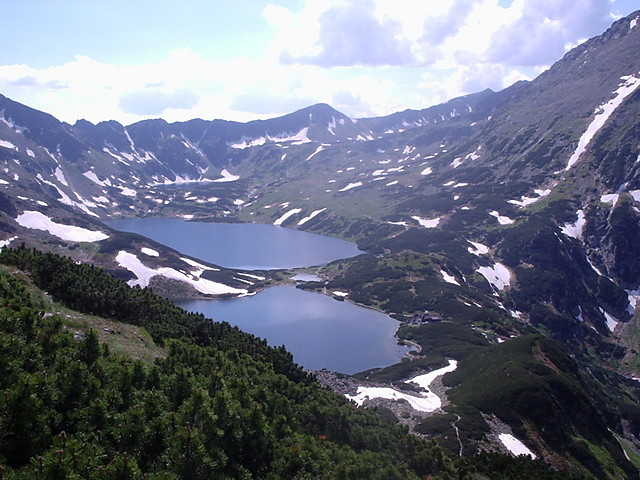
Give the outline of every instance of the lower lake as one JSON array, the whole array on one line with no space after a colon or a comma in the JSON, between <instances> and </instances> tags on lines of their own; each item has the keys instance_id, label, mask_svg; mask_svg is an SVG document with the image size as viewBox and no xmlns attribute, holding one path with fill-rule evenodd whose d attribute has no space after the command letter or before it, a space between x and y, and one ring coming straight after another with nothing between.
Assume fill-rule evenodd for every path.
<instances>
[{"instance_id":1,"label":"lower lake","mask_svg":"<svg viewBox=\"0 0 640 480\"><path fill-rule=\"evenodd\" d=\"M192 300L176 302L178 306L190 311L198 312L216 320L225 320L245 331L266 339L271 346L283 345L292 353L295 362L309 369L318 370L324 368L343 373L354 373L371 368L386 366L399 362L409 348L397 344L395 334L399 323L383 313L357 306L348 302L338 301L326 295L304 291L291 286L271 287L253 296L227 300Z\"/></svg>"},{"instance_id":2,"label":"lower lake","mask_svg":"<svg viewBox=\"0 0 640 480\"><path fill-rule=\"evenodd\" d=\"M295 362L308 369L318 370L323 368L347 374L398 363L410 348L398 345L395 333L399 323L385 314L324 295L301 290L291 286L269 288L253 296L224 300L188 300L176 302L181 308L199 313L218 321L225 321L259 337L265 338L271 346L284 345L293 355ZM118 230L140 234L192 257L225 267L257 270L315 266L361 254L355 244L337 239L272 225L252 224L220 224L160 218L109 220L107 225ZM297 280L319 280L303 273L293 278Z\"/></svg>"}]
</instances>

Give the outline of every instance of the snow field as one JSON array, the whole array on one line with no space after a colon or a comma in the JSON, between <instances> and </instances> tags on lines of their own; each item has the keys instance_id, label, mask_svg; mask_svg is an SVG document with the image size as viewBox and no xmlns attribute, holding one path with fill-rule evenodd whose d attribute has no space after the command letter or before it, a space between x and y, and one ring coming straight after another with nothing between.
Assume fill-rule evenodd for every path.
<instances>
[{"instance_id":1,"label":"snow field","mask_svg":"<svg viewBox=\"0 0 640 480\"><path fill-rule=\"evenodd\" d=\"M499 439L504 446L513 454L517 456L522 455L526 455L531 457L534 460L538 457L519 440L510 434L503 433L499 435Z\"/></svg>"},{"instance_id":2,"label":"snow field","mask_svg":"<svg viewBox=\"0 0 640 480\"><path fill-rule=\"evenodd\" d=\"M582 209L577 211L577 220L573 224L565 223L561 229L562 233L570 237L580 240L583 234L583 230L586 223L584 212Z\"/></svg>"},{"instance_id":3,"label":"snow field","mask_svg":"<svg viewBox=\"0 0 640 480\"><path fill-rule=\"evenodd\" d=\"M493 266L487 266L479 267L476 271L482 275L492 286L499 290L503 290L510 285L511 275L507 267L500 263L496 262Z\"/></svg>"},{"instance_id":4,"label":"snow field","mask_svg":"<svg viewBox=\"0 0 640 480\"><path fill-rule=\"evenodd\" d=\"M640 84L640 78L630 75L621 78L622 82L617 90L613 92L613 98L596 109L596 113L591 123L581 137L576 149L570 158L564 170L568 170L577 162L579 158L585 151L587 146L613 113L623 102L627 97L633 93Z\"/></svg>"},{"instance_id":5,"label":"snow field","mask_svg":"<svg viewBox=\"0 0 640 480\"><path fill-rule=\"evenodd\" d=\"M497 219L498 223L501 225L509 225L514 223L516 222L512 219L506 216L500 215L498 211L492 211L488 213Z\"/></svg>"},{"instance_id":6,"label":"snow field","mask_svg":"<svg viewBox=\"0 0 640 480\"><path fill-rule=\"evenodd\" d=\"M290 210L274 221L273 225L279 226L283 223L290 217L302 211L302 209L300 208L295 208Z\"/></svg>"},{"instance_id":7,"label":"snow field","mask_svg":"<svg viewBox=\"0 0 640 480\"><path fill-rule=\"evenodd\" d=\"M440 218L438 217L437 217L433 219L427 219L417 216L412 216L411 218L417 221L422 227L429 228L436 228L440 222Z\"/></svg>"},{"instance_id":8,"label":"snow field","mask_svg":"<svg viewBox=\"0 0 640 480\"><path fill-rule=\"evenodd\" d=\"M171 268L165 267L154 269L146 266L140 261L136 255L121 250L116 256L116 260L120 266L132 272L138 279L127 282L132 286L137 285L144 287L148 286L150 279L157 275L176 280L189 284L201 293L214 295L229 294L245 295L249 292L245 289L238 289L221 283L208 280L197 277L192 279L184 273Z\"/></svg>"},{"instance_id":9,"label":"snow field","mask_svg":"<svg viewBox=\"0 0 640 480\"><path fill-rule=\"evenodd\" d=\"M17 223L24 227L34 229L48 231L50 234L67 241L82 242L94 242L104 240L110 236L100 231L94 231L75 226L58 223L55 222L40 212L36 211L26 211L16 218Z\"/></svg>"},{"instance_id":10,"label":"snow field","mask_svg":"<svg viewBox=\"0 0 640 480\"><path fill-rule=\"evenodd\" d=\"M453 360L449 360L448 366L423 375L420 375L405 381L405 383L414 383L427 391L418 395L404 393L389 387L358 387L357 395L346 395L347 398L354 401L357 405L362 406L367 399L380 398L384 398L394 400L406 400L415 410L423 412L432 412L437 410L441 407L442 403L441 399L434 393L428 389L435 379L449 372L454 371L457 367L457 361Z\"/></svg>"}]
</instances>

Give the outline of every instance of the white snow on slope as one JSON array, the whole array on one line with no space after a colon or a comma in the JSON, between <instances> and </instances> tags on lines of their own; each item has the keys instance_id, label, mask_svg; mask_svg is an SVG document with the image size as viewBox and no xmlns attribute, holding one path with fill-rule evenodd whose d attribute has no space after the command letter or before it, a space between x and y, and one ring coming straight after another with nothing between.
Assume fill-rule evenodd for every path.
<instances>
[{"instance_id":1,"label":"white snow on slope","mask_svg":"<svg viewBox=\"0 0 640 480\"><path fill-rule=\"evenodd\" d=\"M120 186L116 187L120 189L120 192L123 196L134 197L137 195L137 192L134 190L128 187Z\"/></svg>"},{"instance_id":2,"label":"white snow on slope","mask_svg":"<svg viewBox=\"0 0 640 480\"><path fill-rule=\"evenodd\" d=\"M208 270L215 271L219 271L219 269L211 267L208 267L198 262L188 258L184 257L180 257L181 260L189 265L198 269L199 270L203 271ZM192 274L194 274L193 271Z\"/></svg>"},{"instance_id":3,"label":"white snow on slope","mask_svg":"<svg viewBox=\"0 0 640 480\"><path fill-rule=\"evenodd\" d=\"M95 183L101 186L106 186L105 182L101 181L95 173L91 171L88 171L83 173L84 176Z\"/></svg>"},{"instance_id":4,"label":"white snow on slope","mask_svg":"<svg viewBox=\"0 0 640 480\"><path fill-rule=\"evenodd\" d=\"M411 218L417 221L422 226L426 228L436 228L440 222L440 218L438 217L437 217L433 219L427 219L417 216L412 216Z\"/></svg>"},{"instance_id":5,"label":"white snow on slope","mask_svg":"<svg viewBox=\"0 0 640 480\"><path fill-rule=\"evenodd\" d=\"M414 383L427 390L436 378L442 376L447 373L455 371L457 367L457 360L449 360L449 365L440 369L430 372L426 374L420 375L406 381L408 383Z\"/></svg>"},{"instance_id":6,"label":"white snow on slope","mask_svg":"<svg viewBox=\"0 0 640 480\"><path fill-rule=\"evenodd\" d=\"M632 75L621 77L622 82L617 90L613 92L614 98L596 108L596 114L591 123L581 137L576 149L570 158L565 169L568 170L577 162L589 143L606 122L611 115L622 103L629 95L633 93L640 84L640 78Z\"/></svg>"},{"instance_id":7,"label":"white snow on slope","mask_svg":"<svg viewBox=\"0 0 640 480\"><path fill-rule=\"evenodd\" d=\"M69 186L63 172L60 167L57 167L54 173L55 178L62 184L68 187Z\"/></svg>"},{"instance_id":8,"label":"white snow on slope","mask_svg":"<svg viewBox=\"0 0 640 480\"><path fill-rule=\"evenodd\" d=\"M345 187L339 190L339 192L343 192L351 189L354 188L362 186L362 182L357 182L353 183L350 183Z\"/></svg>"},{"instance_id":9,"label":"white snow on slope","mask_svg":"<svg viewBox=\"0 0 640 480\"><path fill-rule=\"evenodd\" d=\"M309 160L319 153L324 149L324 147L323 145L319 145L313 153L308 156L305 160L305 162Z\"/></svg>"},{"instance_id":10,"label":"white snow on slope","mask_svg":"<svg viewBox=\"0 0 640 480\"><path fill-rule=\"evenodd\" d=\"M459 282L456 280L454 276L449 274L443 270L439 270L445 282L460 286Z\"/></svg>"},{"instance_id":11,"label":"white snow on slope","mask_svg":"<svg viewBox=\"0 0 640 480\"><path fill-rule=\"evenodd\" d=\"M499 290L502 290L510 285L511 275L508 269L503 264L496 262L493 267L487 266L479 267L476 271L485 277L486 280L492 285Z\"/></svg>"},{"instance_id":12,"label":"white snow on slope","mask_svg":"<svg viewBox=\"0 0 640 480\"><path fill-rule=\"evenodd\" d=\"M522 455L526 455L531 457L534 460L538 457L519 440L510 434L503 433L499 435L499 439L501 442L510 452L516 456Z\"/></svg>"},{"instance_id":13,"label":"white snow on slope","mask_svg":"<svg viewBox=\"0 0 640 480\"><path fill-rule=\"evenodd\" d=\"M66 241L83 242L94 242L104 240L110 236L100 231L94 231L75 226L56 223L40 212L36 211L26 211L16 218L17 223L24 227L28 228L48 231L52 235L56 236Z\"/></svg>"},{"instance_id":14,"label":"white snow on slope","mask_svg":"<svg viewBox=\"0 0 640 480\"><path fill-rule=\"evenodd\" d=\"M423 171L422 169L421 175L425 176L431 174L432 172L432 168L430 167L426 167Z\"/></svg>"},{"instance_id":15,"label":"white snow on slope","mask_svg":"<svg viewBox=\"0 0 640 480\"><path fill-rule=\"evenodd\" d=\"M0 250L4 247L9 245L12 241L18 238L19 237L15 236L5 240L0 240Z\"/></svg>"},{"instance_id":16,"label":"white snow on slope","mask_svg":"<svg viewBox=\"0 0 640 480\"><path fill-rule=\"evenodd\" d=\"M462 157L458 157L453 160L453 162L449 165L451 166L455 169L456 168L462 164Z\"/></svg>"},{"instance_id":17,"label":"white snow on slope","mask_svg":"<svg viewBox=\"0 0 640 480\"><path fill-rule=\"evenodd\" d=\"M14 122L12 118L6 118L5 115L5 109L1 109L3 110L0 110L0 122L1 122L5 124L9 127L13 129L18 133L22 133L30 130L27 127L18 125Z\"/></svg>"},{"instance_id":18,"label":"white snow on slope","mask_svg":"<svg viewBox=\"0 0 640 480\"><path fill-rule=\"evenodd\" d=\"M472 254L477 256L487 254L489 253L489 249L490 248L485 245L480 243L467 240L474 248L468 247L468 251Z\"/></svg>"},{"instance_id":19,"label":"white snow on slope","mask_svg":"<svg viewBox=\"0 0 640 480\"><path fill-rule=\"evenodd\" d=\"M449 360L449 366L437 370L423 375L418 376L406 381L406 383L414 383L428 391L417 395L404 393L389 387L358 387L356 396L348 395L345 396L360 406L368 399L377 398L383 398L395 400L405 400L416 410L424 412L433 412L441 407L442 403L439 397L428 389L435 379L449 372L454 371L457 367L457 362L454 360Z\"/></svg>"},{"instance_id":20,"label":"white snow on slope","mask_svg":"<svg viewBox=\"0 0 640 480\"><path fill-rule=\"evenodd\" d=\"M171 268L165 267L154 269L147 267L138 259L136 255L121 250L115 258L119 265L129 270L136 275L137 280L131 280L128 282L130 286L138 285L142 287L148 286L150 279L155 276L159 275L186 283L192 286L201 293L214 295L231 294L245 295L249 292L244 289L238 289L216 282L200 278L194 279L181 272Z\"/></svg>"},{"instance_id":21,"label":"white snow on slope","mask_svg":"<svg viewBox=\"0 0 640 480\"><path fill-rule=\"evenodd\" d=\"M500 215L498 211L492 211L488 213L490 214L490 215L495 217L500 225L509 225L515 223L515 221L509 217Z\"/></svg>"},{"instance_id":22,"label":"white snow on slope","mask_svg":"<svg viewBox=\"0 0 640 480\"><path fill-rule=\"evenodd\" d=\"M308 131L308 127L306 127L296 134L284 133L274 136L267 135L263 137L254 138L242 137L239 142L229 144L230 148L243 149L255 146L260 146L269 143L291 142L295 142L296 144L307 143L311 141L307 135Z\"/></svg>"},{"instance_id":23,"label":"white snow on slope","mask_svg":"<svg viewBox=\"0 0 640 480\"><path fill-rule=\"evenodd\" d=\"M214 182L228 182L235 181L239 180L240 177L236 175L233 175L225 169L223 169L221 173L221 178L214 180Z\"/></svg>"},{"instance_id":24,"label":"white snow on slope","mask_svg":"<svg viewBox=\"0 0 640 480\"><path fill-rule=\"evenodd\" d=\"M562 233L570 237L577 239L581 239L583 234L583 230L586 223L584 212L582 209L577 211L577 220L573 224L565 223L561 229Z\"/></svg>"},{"instance_id":25,"label":"white snow on slope","mask_svg":"<svg viewBox=\"0 0 640 480\"><path fill-rule=\"evenodd\" d=\"M619 322L619 320L605 311L601 308L600 309L601 313L605 316L606 320L607 326L611 332L615 332L614 331Z\"/></svg>"},{"instance_id":26,"label":"white snow on slope","mask_svg":"<svg viewBox=\"0 0 640 480\"><path fill-rule=\"evenodd\" d=\"M626 290L628 297L629 304L627 308L628 313L632 316L634 315L637 307L640 300L640 288L635 290Z\"/></svg>"},{"instance_id":27,"label":"white snow on slope","mask_svg":"<svg viewBox=\"0 0 640 480\"><path fill-rule=\"evenodd\" d=\"M326 210L326 208L321 208L323 209L316 210L312 212L309 216L305 217L298 222L299 227L315 217L316 216Z\"/></svg>"},{"instance_id":28,"label":"white snow on slope","mask_svg":"<svg viewBox=\"0 0 640 480\"><path fill-rule=\"evenodd\" d=\"M283 215L279 218L273 223L274 225L279 226L290 217L302 211L302 209L300 208L295 208L290 210Z\"/></svg>"},{"instance_id":29,"label":"white snow on slope","mask_svg":"<svg viewBox=\"0 0 640 480\"><path fill-rule=\"evenodd\" d=\"M614 205L618 202L619 194L605 194L600 197L600 201L603 203L610 203Z\"/></svg>"},{"instance_id":30,"label":"white snow on slope","mask_svg":"<svg viewBox=\"0 0 640 480\"><path fill-rule=\"evenodd\" d=\"M17 148L14 144L9 141L0 139L0 147L2 147L15 150L18 151L18 146Z\"/></svg>"},{"instance_id":31,"label":"white snow on slope","mask_svg":"<svg viewBox=\"0 0 640 480\"><path fill-rule=\"evenodd\" d=\"M533 190L539 196L535 197L530 197L522 196L520 200L509 200L508 202L512 204L517 205L521 207L525 207L534 203L538 201L542 198L549 195L551 193L551 189L544 189L546 190L538 189Z\"/></svg>"},{"instance_id":32,"label":"white snow on slope","mask_svg":"<svg viewBox=\"0 0 640 480\"><path fill-rule=\"evenodd\" d=\"M155 257L159 257L159 252L157 252L157 251L147 247L142 247L141 250L142 253L149 256Z\"/></svg>"},{"instance_id":33,"label":"white snow on slope","mask_svg":"<svg viewBox=\"0 0 640 480\"><path fill-rule=\"evenodd\" d=\"M630 30L636 27L638 23L639 17L636 17L630 21Z\"/></svg>"}]
</instances>

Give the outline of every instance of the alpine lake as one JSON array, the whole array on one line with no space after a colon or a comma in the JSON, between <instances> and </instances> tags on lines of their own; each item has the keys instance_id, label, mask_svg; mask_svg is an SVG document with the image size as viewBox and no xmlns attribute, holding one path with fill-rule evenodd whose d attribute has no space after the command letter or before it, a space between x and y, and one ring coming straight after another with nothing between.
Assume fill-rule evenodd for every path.
<instances>
[{"instance_id":1,"label":"alpine lake","mask_svg":"<svg viewBox=\"0 0 640 480\"><path fill-rule=\"evenodd\" d=\"M183 300L174 302L186 310L201 313L214 320L225 321L266 340L272 346L284 345L293 355L295 363L312 370L326 369L347 374L398 363L411 348L397 344L395 333L399 323L383 313L324 295L298 289L293 286L279 286L266 289L252 296L221 300ZM139 234L170 247L186 255L225 267L252 270L288 269L323 265L332 261L361 254L355 244L338 239L272 225L254 224L192 222L180 219L164 218L113 219L104 223L115 229ZM318 280L312 276L297 275L293 281Z\"/></svg>"}]
</instances>

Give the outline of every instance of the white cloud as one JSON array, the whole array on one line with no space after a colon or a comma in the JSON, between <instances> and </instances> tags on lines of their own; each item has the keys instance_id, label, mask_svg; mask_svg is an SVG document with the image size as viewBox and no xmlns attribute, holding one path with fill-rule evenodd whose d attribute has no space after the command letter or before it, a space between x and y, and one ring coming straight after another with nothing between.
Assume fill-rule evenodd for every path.
<instances>
[{"instance_id":1,"label":"white cloud","mask_svg":"<svg viewBox=\"0 0 640 480\"><path fill-rule=\"evenodd\" d=\"M156 88L145 88L145 89L133 91L126 94L121 97L118 105L123 112L141 115L159 115L168 109L172 108L177 109L191 109L198 103L198 97L189 88L183 88L170 92L166 92Z\"/></svg>"},{"instance_id":2,"label":"white cloud","mask_svg":"<svg viewBox=\"0 0 640 480\"><path fill-rule=\"evenodd\" d=\"M0 90L4 95L72 123L81 117L96 122L113 118L125 124L160 115L168 121L182 121L197 117L206 119L219 118L242 121L279 115L316 102L327 102L352 117L379 116L410 108L422 108L489 87L497 91L521 79L530 79L563 55L568 46L601 32L612 22L611 12L622 0L513 0L505 7L502 0L450 0L416 2L412 0L305 0L287 8L272 2L251 13L263 23L264 35L255 35L259 42L244 50L244 56L206 53L179 45L151 61L108 63L80 55L65 63L37 68L29 64L0 66ZM229 39L218 51L233 51L241 37Z\"/></svg>"},{"instance_id":3,"label":"white cloud","mask_svg":"<svg viewBox=\"0 0 640 480\"><path fill-rule=\"evenodd\" d=\"M387 17L379 18L375 15L375 0L361 0L360 2L346 3L337 3L322 13L318 20L320 26L317 41L312 54L295 55L286 50L282 52L281 58L284 63L310 63L326 67L364 65L369 66L402 65L415 63L410 43L403 35L401 22Z\"/></svg>"}]
</instances>

